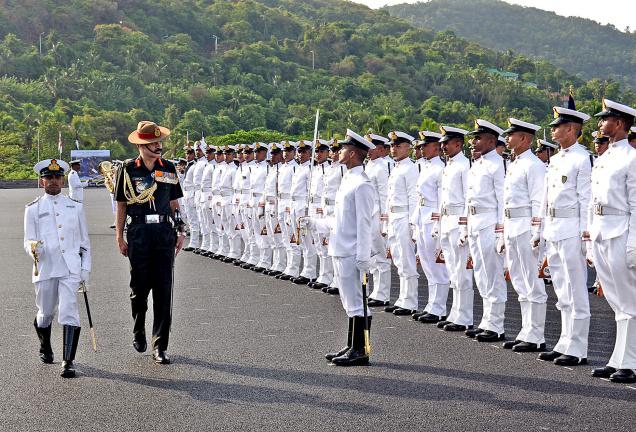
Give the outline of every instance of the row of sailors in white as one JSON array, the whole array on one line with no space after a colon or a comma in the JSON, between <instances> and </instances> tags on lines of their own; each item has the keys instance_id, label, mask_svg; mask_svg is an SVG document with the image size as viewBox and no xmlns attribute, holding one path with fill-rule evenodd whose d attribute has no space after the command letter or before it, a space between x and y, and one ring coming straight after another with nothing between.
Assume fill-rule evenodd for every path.
<instances>
[{"instance_id":1,"label":"row of sailors in white","mask_svg":"<svg viewBox=\"0 0 636 432\"><path fill-rule=\"evenodd\" d=\"M543 282L537 275L541 246L545 247L562 318L561 336L552 351L540 354L540 358L564 365L580 364L586 362L590 312L587 293L585 257L594 260L592 249L596 251L597 271L609 302L615 311L618 328L616 346L609 366L622 370L636 367L636 333L633 327L636 301L634 292L615 289L626 286L635 287L635 271L625 261L625 247L632 251L626 256L635 261L636 231L631 226L634 202L629 195L636 193L631 177L636 170L616 167L632 167L633 151L626 139L610 144L611 151L599 159L595 172L598 195L590 196L592 167L588 151L577 142L581 124L589 118L586 114L555 106L555 121L551 123L554 138L563 148L552 160L549 169L529 150L538 126L512 118L507 132L484 120L478 120L471 141L473 149L482 156L472 164L461 151L467 131L443 126L441 135L422 131L419 142L428 156L419 166L408 157L413 136L397 131L390 134L391 141L374 134L366 137L381 152L390 143L394 162L384 154L379 157L371 150L366 170L376 192L375 198L382 229L374 234L374 245L386 245L400 276L400 293L397 302L386 310L405 315L418 310L416 257L412 239L417 241L417 253L428 282L429 300L419 318L423 322L436 322L447 331L464 331L481 341L503 340L506 291L503 269L507 267L522 310L522 329L515 339L503 345L516 351L542 351L545 346L544 331L547 294ZM265 237L257 265L291 278L298 276L300 251L291 239L295 236L297 218L305 212L307 175L294 160L295 143L284 143L288 149L285 163L281 163L276 143L270 151L272 159L264 182L251 182L250 187L264 186L264 198L257 204L264 207L267 237L252 229L257 239ZM320 211L323 216L333 212L329 190L338 191L338 163L332 163L325 175L323 161L314 166L314 179L322 178L323 197L310 196L311 215ZM388 305L390 290L390 259L377 253L370 262L375 284L369 305ZM302 252L309 258L301 276L312 280L315 275L314 247L319 256L326 258L324 234L316 233L313 241L302 239ZM515 160L506 167L502 158L492 150L501 133L506 133L508 146L515 152ZM483 303L483 314L478 328L473 328L472 280L473 274ZM329 259L321 259L318 281L329 284L334 273ZM630 112L631 108L609 101L604 101L617 112ZM454 291L451 310L447 316L446 303L449 287ZM445 167L436 150L438 138L447 160ZM475 271L465 268L470 254ZM623 198L609 198L611 191L618 191ZM441 247L445 263L439 262L438 253ZM311 193L319 194L319 187L311 185ZM587 241L589 220L592 243ZM273 252L273 260L269 261L266 250ZM312 206L319 199L322 207ZM621 174L621 180L610 180ZM610 155L617 160L609 163Z\"/></svg>"}]
</instances>

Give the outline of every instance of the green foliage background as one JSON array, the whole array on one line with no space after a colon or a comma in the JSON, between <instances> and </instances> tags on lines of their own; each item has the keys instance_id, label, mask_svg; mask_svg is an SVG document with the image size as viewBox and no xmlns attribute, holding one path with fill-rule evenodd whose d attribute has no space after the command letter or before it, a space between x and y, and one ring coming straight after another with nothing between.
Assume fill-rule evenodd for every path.
<instances>
[{"instance_id":1,"label":"green foliage background","mask_svg":"<svg viewBox=\"0 0 636 432\"><path fill-rule=\"evenodd\" d=\"M546 125L553 104L561 104L569 86L574 84L578 109L596 113L604 96L635 104L636 94L612 80L585 80L571 75L544 60L491 51L446 31L440 33L417 28L385 12L338 0L248 0L226 1L182 0L0 0L0 179L29 177L39 139L42 158L57 155L58 131L62 133L67 158L76 136L84 149L110 149L114 158L125 158L136 151L125 139L140 119L151 119L173 130L167 145L169 156L179 154L187 136L194 140L205 134L207 143L266 141L312 137L315 109L321 109L320 131L323 138L341 134L347 129L385 133L395 128L413 133L422 128L436 128L441 122L468 127L477 115L503 125L509 115ZM521 74L516 82L486 71L489 67ZM215 53L213 35L218 36L218 49ZM312 69L312 50L316 65Z\"/></svg>"}]
</instances>

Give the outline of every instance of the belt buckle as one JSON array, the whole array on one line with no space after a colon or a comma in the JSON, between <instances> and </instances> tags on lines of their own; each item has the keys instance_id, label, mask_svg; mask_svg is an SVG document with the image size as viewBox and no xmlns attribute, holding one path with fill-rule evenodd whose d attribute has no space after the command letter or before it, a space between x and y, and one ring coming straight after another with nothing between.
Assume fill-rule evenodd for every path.
<instances>
[{"instance_id":1,"label":"belt buckle","mask_svg":"<svg viewBox=\"0 0 636 432\"><path fill-rule=\"evenodd\" d=\"M426 201L425 202L425 198L421 198L420 201L420 206L424 206Z\"/></svg>"},{"instance_id":2,"label":"belt buckle","mask_svg":"<svg viewBox=\"0 0 636 432\"><path fill-rule=\"evenodd\" d=\"M153 214L149 215L145 215L145 222L148 223L158 223L160 222L160 218L158 214Z\"/></svg>"},{"instance_id":3,"label":"belt buckle","mask_svg":"<svg viewBox=\"0 0 636 432\"><path fill-rule=\"evenodd\" d=\"M473 206L469 206L469 212L471 215L475 215L476 213L476 208Z\"/></svg>"},{"instance_id":4,"label":"belt buckle","mask_svg":"<svg viewBox=\"0 0 636 432\"><path fill-rule=\"evenodd\" d=\"M594 207L594 213L597 215L603 215L603 206L600 204L595 204Z\"/></svg>"},{"instance_id":5,"label":"belt buckle","mask_svg":"<svg viewBox=\"0 0 636 432\"><path fill-rule=\"evenodd\" d=\"M555 217L556 211L555 213L555 208L552 207L548 209L548 213L550 217Z\"/></svg>"},{"instance_id":6,"label":"belt buckle","mask_svg":"<svg viewBox=\"0 0 636 432\"><path fill-rule=\"evenodd\" d=\"M394 213L394 206L391 206L390 208L390 212L393 213Z\"/></svg>"},{"instance_id":7,"label":"belt buckle","mask_svg":"<svg viewBox=\"0 0 636 432\"><path fill-rule=\"evenodd\" d=\"M510 218L510 209L506 208L504 211L504 213L505 217Z\"/></svg>"},{"instance_id":8,"label":"belt buckle","mask_svg":"<svg viewBox=\"0 0 636 432\"><path fill-rule=\"evenodd\" d=\"M447 216L448 216L447 206L446 208L445 206L442 210L442 215Z\"/></svg>"}]
</instances>

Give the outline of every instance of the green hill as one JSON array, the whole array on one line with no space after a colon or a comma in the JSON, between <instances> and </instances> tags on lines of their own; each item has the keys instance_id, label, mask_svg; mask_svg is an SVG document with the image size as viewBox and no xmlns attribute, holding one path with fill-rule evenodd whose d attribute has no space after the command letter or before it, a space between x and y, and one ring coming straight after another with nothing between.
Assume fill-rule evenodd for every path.
<instances>
[{"instance_id":1,"label":"green hill","mask_svg":"<svg viewBox=\"0 0 636 432\"><path fill-rule=\"evenodd\" d=\"M542 57L573 74L579 74L585 78L610 78L636 89L636 33L622 32L611 25L602 25L592 20L574 17L566 17L535 8L512 5L499 0L432 0L425 3L401 4L385 8L393 15L406 19L414 25L438 31L451 30L458 35L492 49L501 51L510 50L532 57ZM630 12L617 8L617 14Z\"/></svg>"},{"instance_id":2,"label":"green hill","mask_svg":"<svg viewBox=\"0 0 636 432\"><path fill-rule=\"evenodd\" d=\"M65 158L77 136L83 148L109 148L116 158L133 154L134 149L125 139L140 119L152 119L174 130L167 147L173 151L181 148L187 135L196 140L205 132L207 142L238 142L312 136L315 108L321 108L320 132L324 138L346 129L384 133L394 128L411 132L445 123L469 126L477 115L502 124L510 114L531 121L546 123L552 104L560 104L570 85L575 85L578 107L589 112L597 110L603 95L635 104L634 92L621 93L620 85L611 81L583 81L544 61L536 63L521 56L495 52L457 37L452 33L417 29L390 14L339 0L248 0L226 1L194 0L25 0L0 2L0 178L27 177L36 156L36 142L41 141L42 156L55 156L59 131L66 145Z\"/></svg>"}]
</instances>

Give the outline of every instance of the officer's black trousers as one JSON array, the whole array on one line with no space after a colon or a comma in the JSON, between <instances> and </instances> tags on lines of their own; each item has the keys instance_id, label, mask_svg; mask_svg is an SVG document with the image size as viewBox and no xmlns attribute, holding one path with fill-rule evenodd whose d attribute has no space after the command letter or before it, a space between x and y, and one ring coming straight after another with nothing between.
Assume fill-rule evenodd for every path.
<instances>
[{"instance_id":1,"label":"officer's black trousers","mask_svg":"<svg viewBox=\"0 0 636 432\"><path fill-rule=\"evenodd\" d=\"M153 293L153 308L154 318L152 334L152 345L153 349L167 350L171 323L173 269L176 235L170 224L165 223L155 224L129 224L127 233L128 253L131 268L130 295L132 315L134 322L133 332L135 336L141 335L145 330L145 317L147 309L147 299L151 289Z\"/></svg>"}]
</instances>

